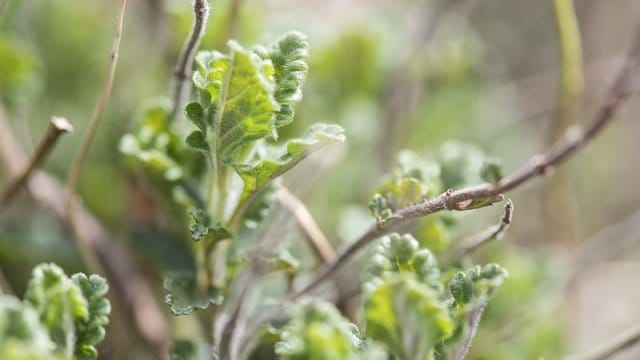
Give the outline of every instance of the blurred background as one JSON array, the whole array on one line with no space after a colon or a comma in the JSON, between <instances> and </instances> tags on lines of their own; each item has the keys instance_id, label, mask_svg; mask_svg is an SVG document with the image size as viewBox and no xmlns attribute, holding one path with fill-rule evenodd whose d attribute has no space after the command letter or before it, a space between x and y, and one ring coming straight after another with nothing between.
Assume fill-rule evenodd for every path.
<instances>
[{"instance_id":1,"label":"blurred background","mask_svg":"<svg viewBox=\"0 0 640 360\"><path fill-rule=\"evenodd\" d=\"M561 62L553 1L469 0L267 0L215 0L200 49L226 49L226 39L233 38L247 45L270 43L290 29L306 33L310 44L309 75L295 122L283 130L283 138L299 135L314 121L337 123L346 129L347 143L319 152L285 179L291 190L302 198L334 246L355 239L370 220L367 205L373 192L393 166L398 152L407 148L424 157L461 158L460 167L475 168L468 154L483 153L503 160L505 172L511 172L556 141L568 126L589 124L622 64L640 18L640 2L633 0L575 0L575 6L582 39L584 85L573 117L560 117ZM536 179L509 194L515 205L514 223L504 238L473 254L477 263L498 262L511 274L487 309L470 354L469 359L554 359L601 343L640 321L640 141L640 123L634 115L640 108L640 97L632 97L610 128L550 177ZM163 302L162 276L166 271L186 268L193 264L182 223L161 207L146 177L127 165L117 148L121 136L136 127L144 106L169 94L172 70L193 18L190 0L130 0L114 87L79 186L85 206L110 234L109 238L134 259L152 291L172 335L189 334L189 320L171 318ZM54 115L66 116L77 130L62 139L43 167L45 171L63 181L101 89L115 27L117 1L83 0L0 0L0 118L11 125L13 135L26 153L31 153ZM41 262L56 262L69 273L85 270L69 231L50 210L24 192L0 213L0 262L5 286L21 296L32 266ZM501 217L501 205L455 216L459 224L446 241L454 241L494 223ZM107 336L105 356L122 347L131 359L154 358L154 348L141 337ZM640 348L624 353L618 359L640 358ZM7 181L7 167L0 167L0 181Z\"/></svg>"}]
</instances>

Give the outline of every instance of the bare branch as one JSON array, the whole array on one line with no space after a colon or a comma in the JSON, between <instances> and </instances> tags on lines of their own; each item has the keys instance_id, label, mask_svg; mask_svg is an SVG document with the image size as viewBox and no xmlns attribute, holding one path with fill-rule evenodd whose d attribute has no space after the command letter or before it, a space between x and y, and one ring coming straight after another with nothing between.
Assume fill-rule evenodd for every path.
<instances>
[{"instance_id":1,"label":"bare branch","mask_svg":"<svg viewBox=\"0 0 640 360\"><path fill-rule=\"evenodd\" d=\"M508 199L505 204L504 209L504 214L499 223L498 223L479 233L473 235L462 241L460 247L453 251L452 261L456 261L470 254L482 246L491 241L500 239L504 234L510 225L512 220L514 207L511 199Z\"/></svg>"},{"instance_id":2,"label":"bare branch","mask_svg":"<svg viewBox=\"0 0 640 360\"><path fill-rule=\"evenodd\" d=\"M171 120L175 119L178 113L184 106L188 93L190 75L192 71L192 65L197 48L204 33L209 12L209 7L208 0L195 0L193 4L194 20L190 33L182 48L179 58L173 73L174 79L172 101L172 110L170 116Z\"/></svg>"},{"instance_id":3,"label":"bare branch","mask_svg":"<svg viewBox=\"0 0 640 360\"><path fill-rule=\"evenodd\" d=\"M65 133L72 132L74 127L64 118L53 116L45 136L42 140L38 147L26 166L7 186L0 194L0 209L16 195L29 178L34 169L40 165L51 151L60 136Z\"/></svg>"},{"instance_id":4,"label":"bare branch","mask_svg":"<svg viewBox=\"0 0 640 360\"><path fill-rule=\"evenodd\" d=\"M568 129L565 135L565 142L544 154L533 156L529 163L495 184L485 183L455 191L451 189L433 199L414 205L400 209L385 222L372 225L367 232L340 252L335 260L320 270L307 285L290 296L292 300L308 293L328 278L340 268L351 258L372 241L391 232L399 225L415 219L445 210L469 210L475 208L474 203L478 201L486 206L498 201L502 193L515 189L532 178L550 173L553 167L560 164L586 145L612 121L621 103L631 95L630 80L635 74L640 63L640 32L638 32L628 61L620 72L604 104L599 111L590 127L584 132L579 134L573 129Z\"/></svg>"},{"instance_id":5,"label":"bare branch","mask_svg":"<svg viewBox=\"0 0 640 360\"><path fill-rule=\"evenodd\" d=\"M67 181L69 196L68 212L73 220L73 210L74 198L84 164L88 155L89 150L97 131L107 101L110 95L114 80L123 28L124 16L127 0L121 0L116 21L116 31L109 58L106 79L101 93L88 125L81 148L73 163Z\"/></svg>"},{"instance_id":6,"label":"bare branch","mask_svg":"<svg viewBox=\"0 0 640 360\"><path fill-rule=\"evenodd\" d=\"M640 324L633 327L611 339L599 347L591 351L584 354L568 356L564 360L600 360L611 359L616 354L625 350L634 345L640 343Z\"/></svg>"},{"instance_id":7,"label":"bare branch","mask_svg":"<svg viewBox=\"0 0 640 360\"><path fill-rule=\"evenodd\" d=\"M295 218L298 225L304 233L307 240L317 258L326 263L330 263L335 257L335 252L310 213L302 201L290 192L287 188L283 186L278 189L276 196L279 203L292 213Z\"/></svg>"}]
</instances>

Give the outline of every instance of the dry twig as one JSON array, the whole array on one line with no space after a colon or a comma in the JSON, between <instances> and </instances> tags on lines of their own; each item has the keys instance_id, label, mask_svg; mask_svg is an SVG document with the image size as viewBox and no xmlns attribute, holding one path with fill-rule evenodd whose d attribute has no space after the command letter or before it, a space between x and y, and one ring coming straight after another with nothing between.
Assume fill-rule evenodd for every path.
<instances>
[{"instance_id":1,"label":"dry twig","mask_svg":"<svg viewBox=\"0 0 640 360\"><path fill-rule=\"evenodd\" d=\"M46 134L29 161L25 167L5 188L0 195L0 209L16 195L29 178L34 169L40 165L51 151L59 138L62 134L73 131L72 125L64 118L54 116L51 121Z\"/></svg>"}]
</instances>

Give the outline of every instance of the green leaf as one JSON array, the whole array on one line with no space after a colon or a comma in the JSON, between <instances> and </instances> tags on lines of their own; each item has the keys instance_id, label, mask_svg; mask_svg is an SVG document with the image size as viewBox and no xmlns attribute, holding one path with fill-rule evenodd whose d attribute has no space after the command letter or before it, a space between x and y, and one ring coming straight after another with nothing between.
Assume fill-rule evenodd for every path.
<instances>
[{"instance_id":1,"label":"green leaf","mask_svg":"<svg viewBox=\"0 0 640 360\"><path fill-rule=\"evenodd\" d=\"M275 83L276 83L274 95L275 99L279 104L279 108L276 112L275 127L281 127L289 124L293 121L294 115L294 104L302 98L301 86L306 78L308 68L306 61L308 54L308 44L305 36L297 32L293 32L286 35L276 43L268 56L273 63Z\"/></svg>"},{"instance_id":2,"label":"green leaf","mask_svg":"<svg viewBox=\"0 0 640 360\"><path fill-rule=\"evenodd\" d=\"M205 239L214 242L221 240L232 238L233 236L229 229L222 224L218 223L212 226L210 217L204 210L197 208L192 208L189 213L194 222L188 226L190 231L192 240L196 242Z\"/></svg>"},{"instance_id":3,"label":"green leaf","mask_svg":"<svg viewBox=\"0 0 640 360\"><path fill-rule=\"evenodd\" d=\"M485 161L481 170L480 177L485 181L493 184L498 183L502 179L503 175L502 167L502 163L499 159L488 157Z\"/></svg>"},{"instance_id":4,"label":"green leaf","mask_svg":"<svg viewBox=\"0 0 640 360\"><path fill-rule=\"evenodd\" d=\"M56 345L50 338L46 329L40 322L38 313L29 305L25 305L17 298L10 296L0 296L0 359L7 359L23 360L56 359L63 359L63 355L56 350Z\"/></svg>"},{"instance_id":5,"label":"green leaf","mask_svg":"<svg viewBox=\"0 0 640 360\"><path fill-rule=\"evenodd\" d=\"M183 272L179 273L171 273L165 276L164 287L169 292L165 297L165 303L170 306L171 313L175 316L191 314L194 310L205 309L211 304L220 304L222 301L222 296L219 289L212 286L206 292L200 291L197 285L195 275L189 272Z\"/></svg>"},{"instance_id":6,"label":"green leaf","mask_svg":"<svg viewBox=\"0 0 640 360\"><path fill-rule=\"evenodd\" d=\"M261 61L257 55L244 49L236 42L230 41L231 54L226 56L216 52L200 52L196 58L199 68L194 75L194 83L199 90L208 94L212 104L216 104L220 110L217 114L217 120L214 124L218 132L217 147L217 157L219 162L237 161L246 150L247 144L270 135L275 135L275 129L273 121L274 111L278 109L278 105L272 95L272 84L266 79L261 71Z\"/></svg>"},{"instance_id":7,"label":"green leaf","mask_svg":"<svg viewBox=\"0 0 640 360\"><path fill-rule=\"evenodd\" d=\"M278 151L279 155L273 155L272 158L262 159L250 164L234 164L233 166L244 182L244 197L260 189L270 182L290 169L311 152L326 144L334 142L343 142L345 138L343 132L345 131L340 126L323 124L314 124L305 134L302 138L293 139L287 142L283 150Z\"/></svg>"},{"instance_id":8,"label":"green leaf","mask_svg":"<svg viewBox=\"0 0 640 360\"><path fill-rule=\"evenodd\" d=\"M32 306L38 313L41 321L48 330L53 341L68 353L73 353L76 334L76 326L89 320L90 312L88 301L83 295L81 288L64 274L60 268L53 264L43 264L34 268L25 296L25 302Z\"/></svg>"},{"instance_id":9,"label":"green leaf","mask_svg":"<svg viewBox=\"0 0 640 360\"><path fill-rule=\"evenodd\" d=\"M483 267L477 266L473 267L465 272L460 271L453 276L449 282L449 289L453 297L455 305L459 308L464 307L466 308L475 306L488 300L494 291L502 284L508 273L505 269L496 264L488 264Z\"/></svg>"},{"instance_id":10,"label":"green leaf","mask_svg":"<svg viewBox=\"0 0 640 360\"><path fill-rule=\"evenodd\" d=\"M81 290L83 295L88 302L89 310L89 315L88 319L77 324L76 342L74 356L78 359L85 359L89 360L96 359L98 353L95 346L105 338L105 327L109 322L109 316L111 309L109 301L106 297L108 286L105 279L97 275L92 275L88 278L85 274L80 273L72 275L71 279Z\"/></svg>"},{"instance_id":11,"label":"green leaf","mask_svg":"<svg viewBox=\"0 0 640 360\"><path fill-rule=\"evenodd\" d=\"M400 359L411 359L422 360L433 354L434 349L437 344L452 335L454 329L454 325L446 306L440 299L441 293L409 276L397 275L379 282L366 293L365 305L366 334L374 340L384 343L391 352Z\"/></svg>"},{"instance_id":12,"label":"green leaf","mask_svg":"<svg viewBox=\"0 0 640 360\"><path fill-rule=\"evenodd\" d=\"M206 136L204 132L199 130L195 130L188 135L186 139L186 143L194 150L202 152L208 154L209 150L209 146L206 140Z\"/></svg>"},{"instance_id":13,"label":"green leaf","mask_svg":"<svg viewBox=\"0 0 640 360\"><path fill-rule=\"evenodd\" d=\"M198 350L196 344L189 340L177 340L171 345L170 350L170 360L198 360Z\"/></svg>"},{"instance_id":14,"label":"green leaf","mask_svg":"<svg viewBox=\"0 0 640 360\"><path fill-rule=\"evenodd\" d=\"M305 359L323 360L344 359L359 359L357 355L364 343L356 326L342 317L339 312L332 304L322 301L305 302L296 310L289 324L282 330L279 342L275 345L275 350L280 359L300 360Z\"/></svg>"},{"instance_id":15,"label":"green leaf","mask_svg":"<svg viewBox=\"0 0 640 360\"><path fill-rule=\"evenodd\" d=\"M206 128L205 113L203 107L197 102L191 102L186 105L185 110L186 117L195 125L202 131L205 132Z\"/></svg>"}]
</instances>

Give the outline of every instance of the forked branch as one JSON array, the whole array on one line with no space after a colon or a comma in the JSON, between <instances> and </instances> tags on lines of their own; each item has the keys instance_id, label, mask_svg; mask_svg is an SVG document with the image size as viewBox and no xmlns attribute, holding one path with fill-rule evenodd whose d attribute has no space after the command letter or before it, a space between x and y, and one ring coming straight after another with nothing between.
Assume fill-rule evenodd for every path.
<instances>
[{"instance_id":1,"label":"forked branch","mask_svg":"<svg viewBox=\"0 0 640 360\"><path fill-rule=\"evenodd\" d=\"M546 153L533 156L529 162L518 170L494 184L486 183L454 191L450 189L433 199L398 210L386 221L372 225L363 235L340 252L335 260L321 269L306 286L292 294L290 298L295 299L310 292L319 285L329 278L360 250L374 240L393 231L399 225L415 219L445 210L468 210L476 208L475 203L490 205L500 200L501 194L514 189L535 177L542 175L549 174L553 168L566 160L587 144L609 124L613 119L622 102L628 99L632 92L631 85L631 80L636 73L640 64L640 31L638 31L634 40L628 61L624 65L590 127L586 131L579 133L572 128L566 131L564 140L558 145L553 147Z\"/></svg>"}]
</instances>

